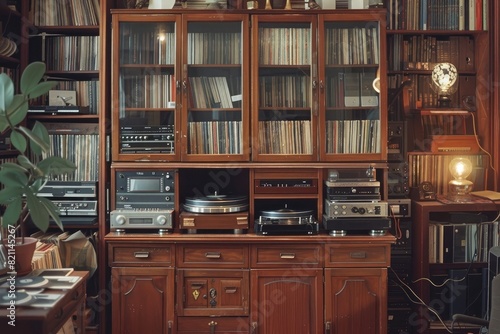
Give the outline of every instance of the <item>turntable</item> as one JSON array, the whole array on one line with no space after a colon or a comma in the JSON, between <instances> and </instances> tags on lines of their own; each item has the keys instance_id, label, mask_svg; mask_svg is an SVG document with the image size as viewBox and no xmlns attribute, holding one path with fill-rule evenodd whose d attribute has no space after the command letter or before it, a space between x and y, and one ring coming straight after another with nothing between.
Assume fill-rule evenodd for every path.
<instances>
[{"instance_id":1,"label":"turntable","mask_svg":"<svg viewBox=\"0 0 500 334\"><path fill-rule=\"evenodd\" d=\"M319 225L316 219L314 218L312 210L296 210L285 208L268 211L262 211L260 217L255 222L255 233L262 235L310 235L317 234L319 230Z\"/></svg>"},{"instance_id":2,"label":"turntable","mask_svg":"<svg viewBox=\"0 0 500 334\"><path fill-rule=\"evenodd\" d=\"M184 210L180 215L180 229L186 229L190 233L195 233L199 230L234 230L234 233L242 233L243 230L248 229L248 196L234 196L219 194L216 192L212 195L186 198L185 202L183 206Z\"/></svg>"}]
</instances>

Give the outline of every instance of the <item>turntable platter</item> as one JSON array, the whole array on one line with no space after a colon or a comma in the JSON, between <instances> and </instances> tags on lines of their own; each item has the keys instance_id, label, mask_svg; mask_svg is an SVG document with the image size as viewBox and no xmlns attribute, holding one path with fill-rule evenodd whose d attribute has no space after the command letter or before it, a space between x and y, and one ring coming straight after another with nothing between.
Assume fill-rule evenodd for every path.
<instances>
[{"instance_id":1,"label":"turntable platter","mask_svg":"<svg viewBox=\"0 0 500 334\"><path fill-rule=\"evenodd\" d=\"M198 197L186 198L185 204L183 206L186 211L194 213L227 213L240 212L248 210L248 198L245 196L232 196L217 194L202 197Z\"/></svg>"},{"instance_id":2,"label":"turntable platter","mask_svg":"<svg viewBox=\"0 0 500 334\"><path fill-rule=\"evenodd\" d=\"M305 210L303 211L290 209L286 208L281 209L269 211L262 211L261 213L261 217L263 217L273 219L285 219L289 218L306 217L313 215L313 211L311 210Z\"/></svg>"}]
</instances>

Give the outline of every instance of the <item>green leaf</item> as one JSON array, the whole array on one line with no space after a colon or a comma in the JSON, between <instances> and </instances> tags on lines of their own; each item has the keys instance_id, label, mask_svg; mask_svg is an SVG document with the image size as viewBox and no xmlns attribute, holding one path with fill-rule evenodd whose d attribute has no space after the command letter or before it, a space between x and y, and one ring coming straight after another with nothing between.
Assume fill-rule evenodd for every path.
<instances>
[{"instance_id":1,"label":"green leaf","mask_svg":"<svg viewBox=\"0 0 500 334\"><path fill-rule=\"evenodd\" d=\"M29 99L33 99L38 97L46 93L58 84L54 81L47 81L45 82L39 83L38 85L31 90L29 95Z\"/></svg>"},{"instance_id":2,"label":"green leaf","mask_svg":"<svg viewBox=\"0 0 500 334\"><path fill-rule=\"evenodd\" d=\"M42 62L32 62L25 68L23 72L21 77L20 84L21 92L26 95L30 95L31 93L36 87L41 80L42 80L46 70L46 65Z\"/></svg>"},{"instance_id":3,"label":"green leaf","mask_svg":"<svg viewBox=\"0 0 500 334\"><path fill-rule=\"evenodd\" d=\"M17 159L20 166L24 168L26 172L28 172L36 168L36 165L35 165L30 161L28 157L21 155L19 155Z\"/></svg>"},{"instance_id":4,"label":"green leaf","mask_svg":"<svg viewBox=\"0 0 500 334\"><path fill-rule=\"evenodd\" d=\"M19 124L24 121L27 115L28 111L28 100L24 96L17 94L19 95L15 95L11 104L7 110L7 116L12 124L15 126Z\"/></svg>"},{"instance_id":5,"label":"green leaf","mask_svg":"<svg viewBox=\"0 0 500 334\"><path fill-rule=\"evenodd\" d=\"M4 189L0 190L0 204L7 205L11 203L15 200L22 197L24 193L23 189L25 188L21 187L14 187L10 186L12 187L5 187Z\"/></svg>"},{"instance_id":6,"label":"green leaf","mask_svg":"<svg viewBox=\"0 0 500 334\"><path fill-rule=\"evenodd\" d=\"M42 231L46 232L49 226L49 214L46 209L45 205L41 202L40 198L33 194L27 193L26 195L28 207L31 219L36 227Z\"/></svg>"},{"instance_id":7,"label":"green leaf","mask_svg":"<svg viewBox=\"0 0 500 334\"><path fill-rule=\"evenodd\" d=\"M15 92L14 85L12 80L7 74L3 73L1 74L0 75L0 114L5 115L6 112L8 107L12 102L12 98L13 98Z\"/></svg>"},{"instance_id":8,"label":"green leaf","mask_svg":"<svg viewBox=\"0 0 500 334\"><path fill-rule=\"evenodd\" d=\"M31 146L32 151L38 155L39 155L43 152L48 152L50 149L50 140L49 135L45 127L41 123L37 122L34 126L32 130L22 126L18 128L25 136L29 138Z\"/></svg>"},{"instance_id":9,"label":"green leaf","mask_svg":"<svg viewBox=\"0 0 500 334\"><path fill-rule=\"evenodd\" d=\"M26 152L27 146L27 141L25 137L20 133L19 132L15 130L11 132L10 137L12 146L22 153Z\"/></svg>"},{"instance_id":10,"label":"green leaf","mask_svg":"<svg viewBox=\"0 0 500 334\"><path fill-rule=\"evenodd\" d=\"M72 162L66 159L59 157L55 156L51 156L46 158L38 163L37 167L45 173L45 175L60 175L68 173L72 173L76 169L76 165Z\"/></svg>"},{"instance_id":11,"label":"green leaf","mask_svg":"<svg viewBox=\"0 0 500 334\"><path fill-rule=\"evenodd\" d=\"M22 200L21 198L17 198L13 201L7 206L3 215L3 224L4 226L11 225L16 225L19 221L22 209Z\"/></svg>"},{"instance_id":12,"label":"green leaf","mask_svg":"<svg viewBox=\"0 0 500 334\"><path fill-rule=\"evenodd\" d=\"M17 171L23 173L29 172L26 169L19 165L15 163L7 162L5 162L0 165L1 170L8 170ZM21 155L17 157L21 157Z\"/></svg>"},{"instance_id":13,"label":"green leaf","mask_svg":"<svg viewBox=\"0 0 500 334\"><path fill-rule=\"evenodd\" d=\"M0 182L5 185L3 186L10 187L24 187L28 184L29 180L26 174L20 170L18 168L17 170L13 169L3 169L3 167L0 171Z\"/></svg>"},{"instance_id":14,"label":"green leaf","mask_svg":"<svg viewBox=\"0 0 500 334\"><path fill-rule=\"evenodd\" d=\"M8 121L7 123L7 118L2 114L0 114L0 133L4 132L9 126Z\"/></svg>"},{"instance_id":15,"label":"green leaf","mask_svg":"<svg viewBox=\"0 0 500 334\"><path fill-rule=\"evenodd\" d=\"M46 198L40 198L41 203L44 205L47 211L52 218L61 230L63 230L63 225L59 215L59 209L57 208L53 202Z\"/></svg>"}]
</instances>

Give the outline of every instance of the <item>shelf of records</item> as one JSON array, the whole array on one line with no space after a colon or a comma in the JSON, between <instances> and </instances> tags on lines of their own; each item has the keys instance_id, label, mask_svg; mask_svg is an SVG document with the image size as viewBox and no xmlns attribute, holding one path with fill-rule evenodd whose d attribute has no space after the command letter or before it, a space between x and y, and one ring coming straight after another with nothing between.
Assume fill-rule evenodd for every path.
<instances>
[{"instance_id":1,"label":"shelf of records","mask_svg":"<svg viewBox=\"0 0 500 334\"><path fill-rule=\"evenodd\" d=\"M325 30L326 60L327 65L335 64L346 65L379 64L379 56L380 52L378 28L374 24L370 27L368 22L362 22L363 27L354 27L338 28L332 29L333 25L338 26L338 23L332 23L328 24ZM353 25L357 23L350 23Z\"/></svg>"},{"instance_id":2,"label":"shelf of records","mask_svg":"<svg viewBox=\"0 0 500 334\"><path fill-rule=\"evenodd\" d=\"M44 54L48 72L53 71L98 71L100 66L99 61L99 46L100 36L56 36L46 37L42 34L42 39L41 43L45 43L46 54Z\"/></svg>"},{"instance_id":3,"label":"shelf of records","mask_svg":"<svg viewBox=\"0 0 500 334\"><path fill-rule=\"evenodd\" d=\"M90 123L63 123L44 123L49 133L50 141L50 149L47 155L52 155L59 156L74 162L77 168L73 173L60 176L59 181L97 181L99 173L99 161L98 156L94 153L99 152L99 131L98 124ZM95 157L90 159L87 157Z\"/></svg>"},{"instance_id":4,"label":"shelf of records","mask_svg":"<svg viewBox=\"0 0 500 334\"><path fill-rule=\"evenodd\" d=\"M488 252L491 247L499 245L499 222L497 221L478 223L461 223L457 224L429 221L429 263L457 263L488 262Z\"/></svg>"},{"instance_id":5,"label":"shelf of records","mask_svg":"<svg viewBox=\"0 0 500 334\"><path fill-rule=\"evenodd\" d=\"M56 0L33 0L30 7L29 16L30 21L36 26L98 26L100 22L100 0L89 0L71 1L67 2Z\"/></svg>"},{"instance_id":6,"label":"shelf of records","mask_svg":"<svg viewBox=\"0 0 500 334\"><path fill-rule=\"evenodd\" d=\"M312 44L312 36L310 27L310 23L304 23L288 24L296 27L279 27L276 23L268 24L261 23L262 27L259 28L259 61L260 65L310 65L312 60L311 50Z\"/></svg>"}]
</instances>

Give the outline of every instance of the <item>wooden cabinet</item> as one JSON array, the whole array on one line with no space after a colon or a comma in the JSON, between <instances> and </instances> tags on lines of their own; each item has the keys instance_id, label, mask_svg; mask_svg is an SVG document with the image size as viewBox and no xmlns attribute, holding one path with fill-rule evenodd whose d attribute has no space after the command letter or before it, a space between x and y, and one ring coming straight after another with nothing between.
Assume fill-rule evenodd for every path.
<instances>
[{"instance_id":1,"label":"wooden cabinet","mask_svg":"<svg viewBox=\"0 0 500 334\"><path fill-rule=\"evenodd\" d=\"M116 334L120 333L142 333L144 332L169 334L174 333L174 317L175 289L174 291L175 272L173 268L159 267L114 267L111 272L112 296L113 305L112 310L112 333Z\"/></svg>"},{"instance_id":2,"label":"wooden cabinet","mask_svg":"<svg viewBox=\"0 0 500 334\"><path fill-rule=\"evenodd\" d=\"M325 327L330 331L327 333L374 333L383 334L387 333L387 322L379 319L387 319L387 269L390 265L390 248L376 242L364 242L360 240L354 240L350 243L341 242L325 245Z\"/></svg>"},{"instance_id":3,"label":"wooden cabinet","mask_svg":"<svg viewBox=\"0 0 500 334\"><path fill-rule=\"evenodd\" d=\"M170 334L174 333L175 281L175 254L173 245L161 243L127 243L119 242L108 245L108 262L111 267L111 289L113 305L121 305L117 307L112 307L112 334L125 333L139 333L144 332Z\"/></svg>"},{"instance_id":4,"label":"wooden cabinet","mask_svg":"<svg viewBox=\"0 0 500 334\"><path fill-rule=\"evenodd\" d=\"M151 234L119 234L112 232L106 236L112 275L112 315L113 333L139 333L143 332L192 334L197 333L270 333L275 334L296 333L366 333L360 330L369 328L371 333L386 333L387 268L390 264L390 245L395 239L390 235L374 237L365 236L334 238L323 235L286 237L272 236L211 234L208 241L202 236L175 233L162 236ZM175 259L171 256L176 251Z\"/></svg>"},{"instance_id":5,"label":"wooden cabinet","mask_svg":"<svg viewBox=\"0 0 500 334\"><path fill-rule=\"evenodd\" d=\"M487 267L487 254L493 240L492 235L498 236L498 225L491 223L497 216L500 207L498 203L488 202L445 204L436 201L420 202L412 201L413 232L412 247L413 262L413 278L427 277L437 284L445 283L446 278L455 278L457 283L448 282L443 288L433 286L422 280L418 281L412 285L415 292L426 305L435 305L435 314L422 305L416 308L416 313L412 318L418 331L422 333L445 333L449 330L443 327L437 316L447 323L453 313L464 313L481 317L486 314L481 296L487 291L488 274L484 272ZM448 232L441 237L436 234L430 234L430 230L437 225L452 226L451 241ZM466 228L470 231L462 235L457 232ZM470 251L471 257L467 257L465 249L475 248ZM436 258L436 252L441 253L444 259ZM482 236L476 239L472 233L474 229L477 236ZM476 225L475 229L467 228L466 225L472 226ZM458 242L458 247L455 252L454 245ZM464 252L460 253L463 246ZM444 255L448 253L451 257Z\"/></svg>"}]
</instances>

